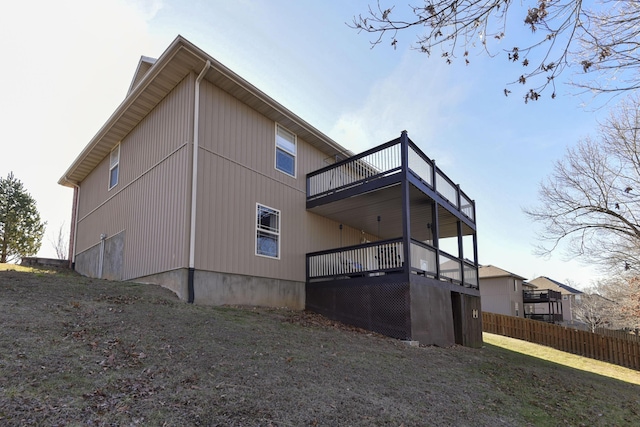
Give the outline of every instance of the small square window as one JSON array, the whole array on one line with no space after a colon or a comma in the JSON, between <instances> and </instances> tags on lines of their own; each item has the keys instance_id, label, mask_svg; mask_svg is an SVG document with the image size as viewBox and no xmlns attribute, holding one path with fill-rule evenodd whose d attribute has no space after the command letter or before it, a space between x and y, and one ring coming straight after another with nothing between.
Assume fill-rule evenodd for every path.
<instances>
[{"instance_id":1,"label":"small square window","mask_svg":"<svg viewBox=\"0 0 640 427\"><path fill-rule=\"evenodd\" d=\"M268 207L263 205L257 204L257 216L256 239L256 255L259 255L278 259L280 255L280 211Z\"/></svg>"},{"instance_id":2,"label":"small square window","mask_svg":"<svg viewBox=\"0 0 640 427\"><path fill-rule=\"evenodd\" d=\"M276 123L275 164L276 169L294 177L296 176L296 164L297 142L297 136Z\"/></svg>"},{"instance_id":3,"label":"small square window","mask_svg":"<svg viewBox=\"0 0 640 427\"><path fill-rule=\"evenodd\" d=\"M109 178L109 189L111 189L117 185L119 176L119 151L120 145L118 144L110 153Z\"/></svg>"}]
</instances>

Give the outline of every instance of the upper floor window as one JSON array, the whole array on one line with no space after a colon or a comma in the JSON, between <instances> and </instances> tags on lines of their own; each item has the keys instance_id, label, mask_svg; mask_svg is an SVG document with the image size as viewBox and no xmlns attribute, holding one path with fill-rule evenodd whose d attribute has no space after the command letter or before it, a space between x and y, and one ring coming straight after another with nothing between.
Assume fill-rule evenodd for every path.
<instances>
[{"instance_id":1,"label":"upper floor window","mask_svg":"<svg viewBox=\"0 0 640 427\"><path fill-rule=\"evenodd\" d=\"M275 168L293 177L296 177L296 164L297 142L297 136L276 123L276 134L275 157Z\"/></svg>"},{"instance_id":2,"label":"upper floor window","mask_svg":"<svg viewBox=\"0 0 640 427\"><path fill-rule=\"evenodd\" d=\"M117 185L118 181L119 171L119 163L120 143L110 152L109 176L109 189L110 189Z\"/></svg>"},{"instance_id":3,"label":"upper floor window","mask_svg":"<svg viewBox=\"0 0 640 427\"><path fill-rule=\"evenodd\" d=\"M279 258L280 250L280 211L268 207L263 205L257 204L257 218L256 241L256 254L274 258Z\"/></svg>"},{"instance_id":4,"label":"upper floor window","mask_svg":"<svg viewBox=\"0 0 640 427\"><path fill-rule=\"evenodd\" d=\"M517 279L514 279L513 284L514 288L514 292L518 292L518 284Z\"/></svg>"}]
</instances>

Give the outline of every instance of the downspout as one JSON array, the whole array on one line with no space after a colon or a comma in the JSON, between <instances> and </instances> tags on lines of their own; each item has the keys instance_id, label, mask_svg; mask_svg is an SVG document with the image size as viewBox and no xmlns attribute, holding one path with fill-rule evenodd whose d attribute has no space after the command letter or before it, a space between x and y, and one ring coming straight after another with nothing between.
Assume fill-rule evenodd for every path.
<instances>
[{"instance_id":1,"label":"downspout","mask_svg":"<svg viewBox=\"0 0 640 427\"><path fill-rule=\"evenodd\" d=\"M80 185L75 183L71 181L65 176L65 181L70 184L74 187L73 203L72 208L72 215L70 227L70 231L69 254L68 253L69 260L69 268L75 271L75 251L77 240L78 216L78 208L80 193Z\"/></svg>"},{"instance_id":2,"label":"downspout","mask_svg":"<svg viewBox=\"0 0 640 427\"><path fill-rule=\"evenodd\" d=\"M206 64L198 76L195 83L193 134L193 150L192 171L191 194L191 210L189 248L188 287L188 303L193 303L195 298L194 291L195 259L196 218L197 196L198 157L199 145L199 117L200 83L211 66L211 62L207 60Z\"/></svg>"}]
</instances>

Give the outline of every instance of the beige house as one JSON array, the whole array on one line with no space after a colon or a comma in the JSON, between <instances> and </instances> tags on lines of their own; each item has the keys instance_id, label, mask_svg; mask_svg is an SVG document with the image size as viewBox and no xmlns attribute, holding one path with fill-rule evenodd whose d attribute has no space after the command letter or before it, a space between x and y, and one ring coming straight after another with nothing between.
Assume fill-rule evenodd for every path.
<instances>
[{"instance_id":1,"label":"beige house","mask_svg":"<svg viewBox=\"0 0 640 427\"><path fill-rule=\"evenodd\" d=\"M479 274L481 298L482 311L518 317L524 317L525 309L523 301L523 284L527 280L523 277L492 265L487 265L479 267Z\"/></svg>"},{"instance_id":2,"label":"beige house","mask_svg":"<svg viewBox=\"0 0 640 427\"><path fill-rule=\"evenodd\" d=\"M142 57L125 99L59 180L59 184L74 188L73 224L70 254L75 269L86 276L160 284L174 291L182 300L204 304L240 304L312 309L333 318L402 339L445 345L454 343L481 346L480 293L478 289L475 205L403 132L397 138L356 156L183 38L178 36L157 60Z\"/></svg>"},{"instance_id":3,"label":"beige house","mask_svg":"<svg viewBox=\"0 0 640 427\"><path fill-rule=\"evenodd\" d=\"M550 288L546 282L537 281L539 283L527 282L526 278L492 265L488 265L479 267L479 273L482 311L554 323L563 321L562 301L560 292L556 291L555 287Z\"/></svg>"}]
</instances>

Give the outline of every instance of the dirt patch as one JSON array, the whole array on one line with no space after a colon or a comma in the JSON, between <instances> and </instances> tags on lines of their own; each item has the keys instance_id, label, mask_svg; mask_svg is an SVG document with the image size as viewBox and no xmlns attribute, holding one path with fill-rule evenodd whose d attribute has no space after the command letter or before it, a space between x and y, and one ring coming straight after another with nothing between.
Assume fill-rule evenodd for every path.
<instances>
[{"instance_id":1,"label":"dirt patch","mask_svg":"<svg viewBox=\"0 0 640 427\"><path fill-rule=\"evenodd\" d=\"M0 271L0 425L97 425L315 426L382 425L396 426L633 425L637 423L640 387L553 364L491 346L482 349L415 347L308 312L242 307L203 307L179 302L171 292L155 286L94 280L67 273L28 273Z\"/></svg>"}]
</instances>

